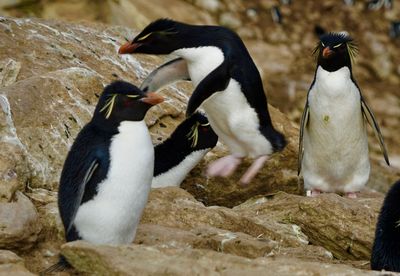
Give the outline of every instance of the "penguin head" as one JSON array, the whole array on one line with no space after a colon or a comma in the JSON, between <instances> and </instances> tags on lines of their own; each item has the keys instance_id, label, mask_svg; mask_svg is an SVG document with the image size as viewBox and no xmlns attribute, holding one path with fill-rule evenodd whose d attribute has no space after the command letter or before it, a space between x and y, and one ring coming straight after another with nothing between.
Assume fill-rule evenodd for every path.
<instances>
[{"instance_id":1,"label":"penguin head","mask_svg":"<svg viewBox=\"0 0 400 276\"><path fill-rule=\"evenodd\" d=\"M134 85L123 81L115 81L106 87L100 97L94 113L93 120L101 124L117 124L123 121L139 121L143 120L148 110L153 106L163 102L163 97L154 93L145 93Z\"/></svg>"},{"instance_id":2,"label":"penguin head","mask_svg":"<svg viewBox=\"0 0 400 276\"><path fill-rule=\"evenodd\" d=\"M159 19L147 25L133 40L121 46L119 50L119 54L145 53L146 54L168 54L180 48L184 48L185 40L184 35L190 29L190 25L178 22L168 19Z\"/></svg>"},{"instance_id":3,"label":"penguin head","mask_svg":"<svg viewBox=\"0 0 400 276\"><path fill-rule=\"evenodd\" d=\"M181 141L181 147L187 147L191 151L213 148L217 144L218 138L217 134L213 130L210 125L206 116L198 112L196 112L191 116L181 123L175 130L171 136L170 139L178 141Z\"/></svg>"},{"instance_id":4,"label":"penguin head","mask_svg":"<svg viewBox=\"0 0 400 276\"><path fill-rule=\"evenodd\" d=\"M314 55L316 56L319 67L320 66L324 69L330 72L336 71L344 67L348 67L351 71L351 65L352 61L355 57L358 51L357 47L352 38L347 32L331 33L325 33L320 36L320 40L317 45L314 51Z\"/></svg>"}]
</instances>

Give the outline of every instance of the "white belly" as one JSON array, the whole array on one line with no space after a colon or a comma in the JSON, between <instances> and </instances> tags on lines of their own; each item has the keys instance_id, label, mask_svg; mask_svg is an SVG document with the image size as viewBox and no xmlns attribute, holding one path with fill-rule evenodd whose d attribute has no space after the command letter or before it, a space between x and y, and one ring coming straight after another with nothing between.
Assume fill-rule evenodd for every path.
<instances>
[{"instance_id":1,"label":"white belly","mask_svg":"<svg viewBox=\"0 0 400 276\"><path fill-rule=\"evenodd\" d=\"M330 73L319 67L316 77L316 81L309 94L309 103L310 111L309 122L304 134L303 174L306 188L310 189L315 188L324 191L333 191L348 192L359 191L367 182L369 176L368 141L360 103L360 93L350 78L350 71L346 67L334 72Z\"/></svg>"},{"instance_id":2,"label":"white belly","mask_svg":"<svg viewBox=\"0 0 400 276\"><path fill-rule=\"evenodd\" d=\"M246 157L255 158L262 155L269 155L273 151L272 146L268 140L263 136L259 130L259 120L257 114L254 109L250 106L241 90L239 83L232 78L226 90L214 93L210 98L205 101L202 106L207 114L210 124L219 137L221 141L227 145L232 154L241 157Z\"/></svg>"},{"instance_id":3,"label":"white belly","mask_svg":"<svg viewBox=\"0 0 400 276\"><path fill-rule=\"evenodd\" d=\"M121 123L119 129L120 133L114 136L110 146L110 166L106 179L101 182L98 186L98 193L93 199L81 205L78 211L74 223L79 234L83 239L96 244L120 244L129 243L133 241L140 218L147 200L150 189L153 174L154 158L154 150L146 124L142 121L138 122L128 122L126 121Z\"/></svg>"},{"instance_id":4,"label":"white belly","mask_svg":"<svg viewBox=\"0 0 400 276\"><path fill-rule=\"evenodd\" d=\"M187 156L183 161L176 166L165 172L153 178L152 183L152 188L158 188L162 187L175 186L179 187L181 183L189 172L199 163L204 156L209 150L205 149L206 150L200 150L193 152Z\"/></svg>"},{"instance_id":5,"label":"white belly","mask_svg":"<svg viewBox=\"0 0 400 276\"><path fill-rule=\"evenodd\" d=\"M256 112L250 106L241 90L240 84L236 80L231 79L227 88L223 91L215 93L202 104L209 120L210 124L222 142L227 145L232 154L241 157L249 157L254 158L263 155L267 155L273 152L272 146L268 140L263 136L259 130L259 120ZM209 47L190 48L177 50L173 53L182 57L187 61L189 73L192 81L195 87L211 72L223 62L224 58L223 52L218 47Z\"/></svg>"}]
</instances>

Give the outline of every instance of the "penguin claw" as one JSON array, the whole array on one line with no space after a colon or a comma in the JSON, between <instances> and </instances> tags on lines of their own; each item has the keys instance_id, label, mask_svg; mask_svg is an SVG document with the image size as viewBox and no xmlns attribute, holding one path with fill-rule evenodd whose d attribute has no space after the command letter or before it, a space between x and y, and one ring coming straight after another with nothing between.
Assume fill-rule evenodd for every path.
<instances>
[{"instance_id":1,"label":"penguin claw","mask_svg":"<svg viewBox=\"0 0 400 276\"><path fill-rule=\"evenodd\" d=\"M243 176L241 177L240 182L245 185L249 184L251 181L257 174L264 164L268 158L268 156L264 155L266 156L261 156L257 158L247 170Z\"/></svg>"},{"instance_id":2,"label":"penguin claw","mask_svg":"<svg viewBox=\"0 0 400 276\"><path fill-rule=\"evenodd\" d=\"M228 156L223 157L213 162L208 166L207 173L208 176L211 177L219 176L226 177L230 176L241 162L241 159L232 155L228 155Z\"/></svg>"}]
</instances>

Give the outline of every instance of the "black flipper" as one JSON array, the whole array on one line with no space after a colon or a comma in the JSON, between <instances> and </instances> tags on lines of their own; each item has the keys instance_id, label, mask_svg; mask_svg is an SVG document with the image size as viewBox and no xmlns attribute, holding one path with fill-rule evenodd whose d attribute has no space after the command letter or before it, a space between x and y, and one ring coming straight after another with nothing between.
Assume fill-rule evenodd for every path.
<instances>
[{"instance_id":1,"label":"black flipper","mask_svg":"<svg viewBox=\"0 0 400 276\"><path fill-rule=\"evenodd\" d=\"M79 185L76 185L68 187L68 194L69 202L63 206L64 207L59 210L63 212L62 216L67 236L70 231L71 231L76 214L81 203L84 195L86 185L91 179L99 164L98 159L94 159L87 167L88 168L83 168L78 174L76 178L77 181L80 181ZM65 189L62 193L66 193Z\"/></svg>"},{"instance_id":2,"label":"black flipper","mask_svg":"<svg viewBox=\"0 0 400 276\"><path fill-rule=\"evenodd\" d=\"M304 131L308 123L309 117L309 109L308 100L307 100L305 105L303 113L301 118L300 127L299 143L298 158L298 175L300 175L302 164L302 162L304 151L303 145Z\"/></svg>"},{"instance_id":3,"label":"black flipper","mask_svg":"<svg viewBox=\"0 0 400 276\"><path fill-rule=\"evenodd\" d=\"M182 58L177 58L166 63L157 68L148 75L139 88L145 92L151 91L154 92L164 86L179 80L190 80L190 78L186 61Z\"/></svg>"},{"instance_id":4,"label":"black flipper","mask_svg":"<svg viewBox=\"0 0 400 276\"><path fill-rule=\"evenodd\" d=\"M197 110L203 102L213 94L217 92L225 90L228 85L230 80L229 67L226 61L222 63L210 73L198 84L189 100L186 112L186 116L189 117Z\"/></svg>"},{"instance_id":5,"label":"black flipper","mask_svg":"<svg viewBox=\"0 0 400 276\"><path fill-rule=\"evenodd\" d=\"M386 163L390 166L390 164L386 147L384 143L383 137L380 130L379 126L372 111L367 104L362 96L361 97L361 103L362 111L368 122L371 126L379 142L380 147L385 159Z\"/></svg>"}]
</instances>

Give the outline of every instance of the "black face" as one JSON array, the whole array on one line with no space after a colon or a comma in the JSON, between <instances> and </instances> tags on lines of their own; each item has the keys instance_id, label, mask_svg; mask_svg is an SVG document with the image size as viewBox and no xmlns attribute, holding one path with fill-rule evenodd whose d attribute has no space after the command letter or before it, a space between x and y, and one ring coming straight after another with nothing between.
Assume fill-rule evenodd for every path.
<instances>
[{"instance_id":1,"label":"black face","mask_svg":"<svg viewBox=\"0 0 400 276\"><path fill-rule=\"evenodd\" d=\"M320 37L320 41L314 51L314 54L317 55L318 63L322 68L330 72L336 71L343 67L348 67L351 71L351 63L357 52L357 48L352 39L347 33L328 33L324 34Z\"/></svg>"},{"instance_id":2,"label":"black face","mask_svg":"<svg viewBox=\"0 0 400 276\"><path fill-rule=\"evenodd\" d=\"M182 23L177 22L167 19L160 19L155 21L150 24L138 35L133 39L133 41L122 46L119 50L120 54L136 53L157 54L168 54L182 47L183 39L183 33L185 33L190 26Z\"/></svg>"},{"instance_id":3,"label":"black face","mask_svg":"<svg viewBox=\"0 0 400 276\"><path fill-rule=\"evenodd\" d=\"M162 97L154 93L145 93L135 86L129 83L121 81L116 81L106 87L103 92L96 107L93 118L97 123L105 125L114 124L118 124L122 121L139 121L143 120L145 115L149 108L163 101Z\"/></svg>"},{"instance_id":4,"label":"black face","mask_svg":"<svg viewBox=\"0 0 400 276\"><path fill-rule=\"evenodd\" d=\"M211 127L209 123L207 118L203 115L198 112L188 118L179 125L171 136L171 138L175 140L179 139L183 139L185 144L186 144L193 150L198 150L210 148L213 148L216 144L218 140L218 137Z\"/></svg>"}]
</instances>

